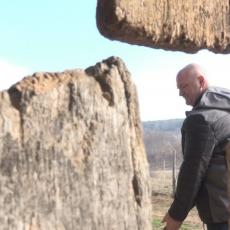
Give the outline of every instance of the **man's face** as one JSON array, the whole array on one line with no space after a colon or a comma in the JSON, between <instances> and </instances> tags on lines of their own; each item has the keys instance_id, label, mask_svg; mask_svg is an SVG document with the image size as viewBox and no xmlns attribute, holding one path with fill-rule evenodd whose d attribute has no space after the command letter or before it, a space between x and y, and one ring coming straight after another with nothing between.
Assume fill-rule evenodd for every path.
<instances>
[{"instance_id":1,"label":"man's face","mask_svg":"<svg viewBox=\"0 0 230 230\"><path fill-rule=\"evenodd\" d=\"M189 105L194 106L196 101L200 95L201 93L201 91L199 79L200 78L190 77L185 73L184 73L177 77L177 87L179 90L179 95L182 96L185 100L187 105Z\"/></svg>"}]
</instances>

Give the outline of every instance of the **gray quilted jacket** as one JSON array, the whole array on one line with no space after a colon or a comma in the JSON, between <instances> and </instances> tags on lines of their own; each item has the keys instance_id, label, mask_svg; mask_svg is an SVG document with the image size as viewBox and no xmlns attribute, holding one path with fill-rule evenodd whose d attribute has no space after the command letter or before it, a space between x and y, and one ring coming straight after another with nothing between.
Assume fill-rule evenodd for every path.
<instances>
[{"instance_id":1,"label":"gray quilted jacket","mask_svg":"<svg viewBox=\"0 0 230 230\"><path fill-rule=\"evenodd\" d=\"M182 144L183 160L178 177L178 181L177 188L174 200L169 210L170 216L177 220L182 221L186 218L190 209L196 206L198 210L201 220L205 223L213 223L224 222L229 219L229 214L228 209L230 204L227 193L227 165L225 157L225 146L230 136L230 90L214 87L210 87L201 97L191 111L186 114L187 116L184 122L181 130L182 134Z\"/></svg>"}]
</instances>

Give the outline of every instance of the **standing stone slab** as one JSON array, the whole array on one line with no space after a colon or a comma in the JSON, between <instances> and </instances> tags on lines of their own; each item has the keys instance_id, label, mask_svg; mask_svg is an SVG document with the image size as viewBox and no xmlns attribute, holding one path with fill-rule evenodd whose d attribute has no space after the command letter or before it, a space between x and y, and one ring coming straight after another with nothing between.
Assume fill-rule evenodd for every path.
<instances>
[{"instance_id":1,"label":"standing stone slab","mask_svg":"<svg viewBox=\"0 0 230 230\"><path fill-rule=\"evenodd\" d=\"M123 62L118 58L113 57L85 70L76 70L59 73L38 73L26 78L9 89L0 93L0 225L2 230L116 230L151 230L151 208L148 166L141 134L140 122L136 91L135 87Z\"/></svg>"},{"instance_id":2,"label":"standing stone slab","mask_svg":"<svg viewBox=\"0 0 230 230\"><path fill-rule=\"evenodd\" d=\"M229 7L230 1L226 0L98 0L97 7L97 25L100 32L109 39L122 41L128 43L169 50L183 51L191 53L197 52L198 50L206 48L214 52L221 53L230 53L230 19Z\"/></svg>"}]
</instances>

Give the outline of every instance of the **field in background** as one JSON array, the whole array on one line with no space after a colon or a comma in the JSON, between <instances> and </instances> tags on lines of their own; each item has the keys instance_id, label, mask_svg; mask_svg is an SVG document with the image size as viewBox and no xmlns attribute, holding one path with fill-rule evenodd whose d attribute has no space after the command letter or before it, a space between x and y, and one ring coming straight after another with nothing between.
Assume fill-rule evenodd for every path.
<instances>
[{"instance_id":1,"label":"field in background","mask_svg":"<svg viewBox=\"0 0 230 230\"><path fill-rule=\"evenodd\" d=\"M172 181L173 175L172 170L157 170L151 172L151 186L153 193L156 193L168 195L172 195L173 191L173 179ZM176 174L177 176L177 173Z\"/></svg>"},{"instance_id":2,"label":"field in background","mask_svg":"<svg viewBox=\"0 0 230 230\"><path fill-rule=\"evenodd\" d=\"M163 229L164 225L161 222L170 205L172 201L172 195L173 191L172 186L172 171L168 170L159 170L157 171L151 172L151 181L152 193L153 215L153 230L159 230ZM201 230L203 229L203 225L198 216L196 209L192 209L189 215L186 219L181 229L184 230Z\"/></svg>"}]
</instances>

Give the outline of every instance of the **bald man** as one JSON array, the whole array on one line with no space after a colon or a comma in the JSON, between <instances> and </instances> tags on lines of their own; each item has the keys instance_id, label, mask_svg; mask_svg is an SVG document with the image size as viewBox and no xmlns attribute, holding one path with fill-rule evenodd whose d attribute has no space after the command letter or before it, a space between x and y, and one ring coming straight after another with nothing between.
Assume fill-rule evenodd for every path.
<instances>
[{"instance_id":1,"label":"bald man","mask_svg":"<svg viewBox=\"0 0 230 230\"><path fill-rule=\"evenodd\" d=\"M186 112L186 118L183 123L181 130L182 136L182 145L183 161L179 171L177 188L173 202L163 220L166 223L165 230L175 230L179 229L191 209L196 206L201 219L207 226L208 230L228 230L229 208L229 201L227 191L227 163L225 157L225 147L230 139L230 91L226 89L215 87L210 87L206 75L200 66L196 64L189 64L179 71L176 78L177 87L179 90L179 95L185 99L187 105L192 105L192 111Z\"/></svg>"}]
</instances>

